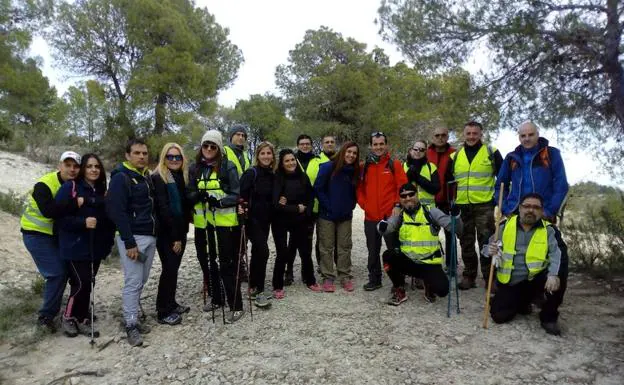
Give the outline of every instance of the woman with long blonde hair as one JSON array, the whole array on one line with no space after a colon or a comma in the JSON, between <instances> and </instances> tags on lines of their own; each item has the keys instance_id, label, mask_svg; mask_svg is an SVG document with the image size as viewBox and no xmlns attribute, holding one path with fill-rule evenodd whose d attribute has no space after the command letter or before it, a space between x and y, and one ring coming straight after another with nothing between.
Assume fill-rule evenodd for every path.
<instances>
[{"instance_id":1,"label":"woman with long blonde hair","mask_svg":"<svg viewBox=\"0 0 624 385\"><path fill-rule=\"evenodd\" d=\"M162 324L174 325L179 324L182 320L181 314L188 312L191 307L180 305L176 300L176 295L178 272L186 245L192 208L186 197L186 186L188 182L188 175L187 160L181 146L176 143L166 143L161 151L158 165L152 176L157 199L156 214L160 223L157 235L157 248L162 266L156 302L158 322Z\"/></svg>"}]
</instances>

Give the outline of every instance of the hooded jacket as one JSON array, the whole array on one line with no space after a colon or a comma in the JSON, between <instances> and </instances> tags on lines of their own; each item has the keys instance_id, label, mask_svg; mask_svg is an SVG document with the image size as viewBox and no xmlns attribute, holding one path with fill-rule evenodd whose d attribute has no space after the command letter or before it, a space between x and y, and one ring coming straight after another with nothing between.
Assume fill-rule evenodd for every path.
<instances>
[{"instance_id":1,"label":"hooded jacket","mask_svg":"<svg viewBox=\"0 0 624 385\"><path fill-rule=\"evenodd\" d=\"M399 190L401 186L408 182L408 180L400 161L392 159L389 153L382 155L377 163L370 162L362 168L362 176L357 189L357 201L360 206L365 212L365 220L370 221L378 221L390 217L393 207L399 203ZM388 165L390 161L394 162L392 166Z\"/></svg>"},{"instance_id":2,"label":"hooded jacket","mask_svg":"<svg viewBox=\"0 0 624 385\"><path fill-rule=\"evenodd\" d=\"M147 168L142 172L131 166L127 161L112 170L110 184L106 199L106 212L115 225L119 234L125 245L126 249L137 247L133 235L145 235L156 236L158 224L155 213L155 200L154 188Z\"/></svg>"},{"instance_id":3,"label":"hooded jacket","mask_svg":"<svg viewBox=\"0 0 624 385\"><path fill-rule=\"evenodd\" d=\"M497 178L495 189L495 196L498 196L501 183L505 183L505 189L503 193L503 203L502 212L506 215L516 212L523 192L532 192L540 194L544 200L544 217L552 217L557 214L563 203L569 188L562 158L559 150L550 146L547 139L540 137L538 140L537 149L526 150L520 145L505 157ZM527 156L528 164L525 160L524 152L530 152Z\"/></svg>"}]
</instances>

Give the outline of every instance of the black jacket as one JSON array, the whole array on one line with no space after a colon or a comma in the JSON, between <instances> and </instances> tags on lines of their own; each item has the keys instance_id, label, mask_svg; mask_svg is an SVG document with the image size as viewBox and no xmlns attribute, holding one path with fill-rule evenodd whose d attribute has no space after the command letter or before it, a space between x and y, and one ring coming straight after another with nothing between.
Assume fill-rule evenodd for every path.
<instances>
[{"instance_id":1,"label":"black jacket","mask_svg":"<svg viewBox=\"0 0 624 385\"><path fill-rule=\"evenodd\" d=\"M306 174L302 172L296 172L292 174L285 174L279 171L276 174L273 192L273 205L276 211L275 221L280 222L286 222L290 223L311 218L312 214L314 194L312 187ZM279 204L279 198L282 196L286 197L287 201L286 205ZM298 204L302 204L307 207L303 213L299 213Z\"/></svg>"},{"instance_id":2,"label":"black jacket","mask_svg":"<svg viewBox=\"0 0 624 385\"><path fill-rule=\"evenodd\" d=\"M249 206L249 210L248 215L251 220L261 222L270 222L273 216L274 209L273 204L273 190L275 175L271 169L263 167L258 167L254 166L245 171L241 177L240 182L240 196Z\"/></svg>"},{"instance_id":3,"label":"black jacket","mask_svg":"<svg viewBox=\"0 0 624 385\"><path fill-rule=\"evenodd\" d=\"M173 176L179 196L182 210L182 216L175 216L172 211L170 205L170 197L167 185L158 172L152 173L152 179L155 191L156 199L156 211L159 224L158 237L162 237L174 241L181 241L185 239L189 229L189 224L192 218L192 206L186 196L186 186L182 172L171 172Z\"/></svg>"}]
</instances>

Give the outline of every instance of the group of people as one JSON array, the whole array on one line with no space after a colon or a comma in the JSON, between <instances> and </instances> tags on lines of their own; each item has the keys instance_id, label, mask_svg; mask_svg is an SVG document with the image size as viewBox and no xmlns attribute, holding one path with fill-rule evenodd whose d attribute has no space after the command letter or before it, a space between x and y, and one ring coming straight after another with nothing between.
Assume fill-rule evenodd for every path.
<instances>
[{"instance_id":1,"label":"group of people","mask_svg":"<svg viewBox=\"0 0 624 385\"><path fill-rule=\"evenodd\" d=\"M71 292L62 317L61 327L67 336L95 335L90 298L99 266L116 242L123 269L122 307L129 345L140 346L149 327L141 322L141 292L148 279L156 250L162 266L156 301L157 320L160 324L177 325L191 308L177 302L176 293L179 266L186 247L189 224L193 223L196 252L203 278L204 312L223 311L225 323L234 323L244 316L241 282L248 281L248 295L259 308L269 309L272 299L285 299L285 288L294 282L293 262L297 253L301 260L301 280L311 292L335 292L339 284L347 293L354 290L351 255L353 211L357 203L365 212L364 230L368 252L368 280L362 288L368 292L382 288L382 267L392 282L389 304L398 305L406 301L405 275L421 279L425 299L430 302L449 293L449 282L443 266L446 259L437 234L444 229L447 252L458 234L465 268L459 289L475 288L479 264L474 241L481 247L481 271L485 278L495 257L497 284L490 315L495 322L509 322L517 313L527 314L535 302L541 306L540 323L550 334L560 334L557 318L567 279L567 250L555 225L556 215L564 201L568 187L560 152L539 135L538 126L528 121L518 129L521 145L504 159L496 148L482 142L483 129L478 122L468 122L463 129L464 142L457 150L448 144L448 128L435 127L429 147L424 139L413 142L403 163L389 153L387 136L382 132L372 132L366 157L356 142L346 140L337 152L335 135L321 137L322 152L315 155L311 136L299 135L296 150L275 148L269 141L256 144L252 160L247 154L247 128L236 124L228 131L225 145L220 130L207 130L193 159L187 157L179 144L166 143L153 173L148 168L148 145L140 139L130 139L125 150L126 160L112 171L108 187L103 163L96 154L62 153L58 171L44 175L35 185L20 223L25 244L45 280L44 299L39 314L39 324L53 331L67 281ZM493 240L495 197L503 185L502 213L510 218L501 226L499 240ZM271 292L265 287L271 230L276 250ZM251 243L249 267L244 257L248 239ZM383 238L388 249L380 256ZM312 256L316 256L317 276Z\"/></svg>"}]
</instances>

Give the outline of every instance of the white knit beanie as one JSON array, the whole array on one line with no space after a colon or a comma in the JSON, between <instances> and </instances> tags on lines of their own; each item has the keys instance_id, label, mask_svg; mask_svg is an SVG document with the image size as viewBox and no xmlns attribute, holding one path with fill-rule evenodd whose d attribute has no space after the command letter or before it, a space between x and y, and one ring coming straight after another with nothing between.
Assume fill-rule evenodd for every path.
<instances>
[{"instance_id":1,"label":"white knit beanie","mask_svg":"<svg viewBox=\"0 0 624 385\"><path fill-rule=\"evenodd\" d=\"M209 130L203 135L202 139L201 144L204 144L206 142L211 142L215 144L219 147L222 154L224 153L223 143L222 136L221 132L217 130Z\"/></svg>"}]
</instances>

